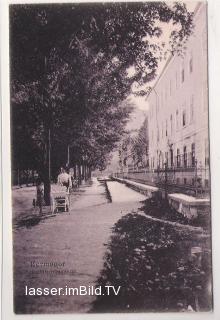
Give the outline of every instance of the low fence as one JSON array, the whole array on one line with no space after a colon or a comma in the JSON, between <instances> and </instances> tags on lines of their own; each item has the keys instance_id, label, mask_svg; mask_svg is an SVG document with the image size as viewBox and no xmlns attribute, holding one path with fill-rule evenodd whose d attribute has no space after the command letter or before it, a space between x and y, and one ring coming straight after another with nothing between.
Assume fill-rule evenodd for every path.
<instances>
[{"instance_id":1,"label":"low fence","mask_svg":"<svg viewBox=\"0 0 220 320\"><path fill-rule=\"evenodd\" d=\"M209 168L207 167L204 168L195 166L187 167L171 167L169 168L165 166L163 169L159 168L155 170L144 169L134 170L130 170L126 172L121 172L115 173L115 176L119 178L130 179L134 181L157 187L170 193L179 192L190 195L198 197L205 197L210 194L210 190L209 181L210 183L209 174Z\"/></svg>"}]
</instances>

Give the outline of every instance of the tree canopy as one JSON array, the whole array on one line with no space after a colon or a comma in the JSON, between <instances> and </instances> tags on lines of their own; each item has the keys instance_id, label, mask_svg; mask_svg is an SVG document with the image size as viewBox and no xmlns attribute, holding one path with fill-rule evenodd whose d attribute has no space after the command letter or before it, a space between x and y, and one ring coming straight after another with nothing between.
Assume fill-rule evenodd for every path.
<instances>
[{"instance_id":1,"label":"tree canopy","mask_svg":"<svg viewBox=\"0 0 220 320\"><path fill-rule=\"evenodd\" d=\"M71 159L74 163L84 161L94 168L104 168L110 152L115 148L123 133L131 108L127 103L122 103L131 92L134 82L140 87L155 77L161 55L162 47L154 40L160 38L163 32L162 23L172 23L173 27L170 40L170 52L179 49L179 44L187 40L192 30L192 13L188 12L184 3L147 2L129 3L119 3L95 3L10 5L11 91L12 121L13 162L15 167L20 163L30 166L44 167L47 161L48 129L51 133L53 161L55 167L66 160L66 147L70 145ZM133 67L133 73L128 71Z\"/></svg>"},{"instance_id":2,"label":"tree canopy","mask_svg":"<svg viewBox=\"0 0 220 320\"><path fill-rule=\"evenodd\" d=\"M136 167L149 167L149 158L148 160L149 153L148 155L149 147L148 127L148 118L146 118L142 125L137 134L134 138L132 142L131 153L133 157L134 163Z\"/></svg>"}]
</instances>

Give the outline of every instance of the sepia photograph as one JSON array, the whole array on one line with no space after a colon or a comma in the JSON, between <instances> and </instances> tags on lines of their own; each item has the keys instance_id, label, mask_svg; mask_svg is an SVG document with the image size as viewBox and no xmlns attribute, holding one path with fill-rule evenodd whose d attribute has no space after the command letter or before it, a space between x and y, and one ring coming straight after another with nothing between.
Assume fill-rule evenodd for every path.
<instances>
[{"instance_id":1,"label":"sepia photograph","mask_svg":"<svg viewBox=\"0 0 220 320\"><path fill-rule=\"evenodd\" d=\"M165 1L119 2L24 3L9 5L10 125L13 264L13 305L15 314L47 314L162 313L172 312L181 313L212 312L213 306L212 232L209 125L208 5L206 1Z\"/></svg>"}]
</instances>

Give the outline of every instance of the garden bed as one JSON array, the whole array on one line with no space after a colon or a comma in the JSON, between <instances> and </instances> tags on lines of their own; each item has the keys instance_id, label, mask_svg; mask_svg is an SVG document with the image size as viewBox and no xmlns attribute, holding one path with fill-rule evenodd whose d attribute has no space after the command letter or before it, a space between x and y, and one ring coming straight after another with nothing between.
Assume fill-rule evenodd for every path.
<instances>
[{"instance_id":1,"label":"garden bed","mask_svg":"<svg viewBox=\"0 0 220 320\"><path fill-rule=\"evenodd\" d=\"M176 228L172 225L166 224L161 221L156 221L150 220L142 215L136 214L128 214L120 219L114 226L112 236L107 246L107 251L103 269L97 282L97 286L102 286L111 285L116 287L121 286L121 288L118 296L112 295L108 296L106 295L98 296L93 307L92 312L138 312L155 311L159 312L168 311L209 311L212 309L211 280L211 261L210 238L202 232L194 232L185 228ZM200 258L193 254L191 248L200 248L202 253Z\"/></svg>"}]
</instances>

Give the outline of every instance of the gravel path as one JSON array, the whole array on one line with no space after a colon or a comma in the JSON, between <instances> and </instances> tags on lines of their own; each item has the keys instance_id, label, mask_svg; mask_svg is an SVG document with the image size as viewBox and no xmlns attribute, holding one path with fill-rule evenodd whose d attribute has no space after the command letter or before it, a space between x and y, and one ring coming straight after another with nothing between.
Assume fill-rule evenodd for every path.
<instances>
[{"instance_id":1,"label":"gravel path","mask_svg":"<svg viewBox=\"0 0 220 320\"><path fill-rule=\"evenodd\" d=\"M103 259L106 248L104 244L106 244L111 234L111 228L120 217L140 207L139 201L144 197L136 192L127 188L123 185L119 184L116 189L110 188L112 193L113 189L124 202L118 202L117 197L113 196L113 203L108 203L105 193L105 186L94 179L92 183L81 186L77 193L71 196L71 213L61 213L42 220L34 226L29 228L24 227L14 228L14 253L15 287L15 298L16 306L15 311L18 313L64 313L85 312L89 311L94 300L94 296L87 295L83 296L25 296L25 286L37 288L42 287L56 288L68 286L69 287L90 286L95 285L96 280L103 266ZM25 189L13 190L13 210L14 216L22 216L22 212L26 214L32 203L33 189L26 193ZM54 266L32 266L36 263L59 263L60 267ZM123 190L119 188L122 186Z\"/></svg>"}]
</instances>

